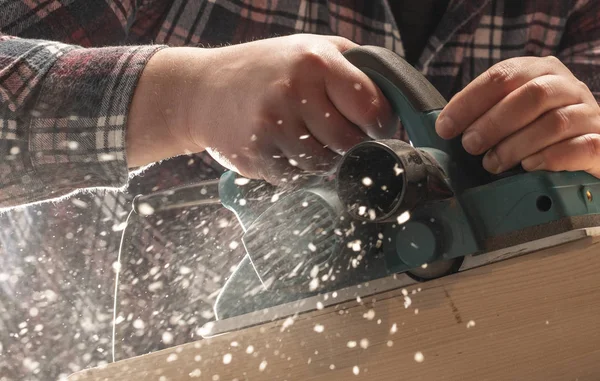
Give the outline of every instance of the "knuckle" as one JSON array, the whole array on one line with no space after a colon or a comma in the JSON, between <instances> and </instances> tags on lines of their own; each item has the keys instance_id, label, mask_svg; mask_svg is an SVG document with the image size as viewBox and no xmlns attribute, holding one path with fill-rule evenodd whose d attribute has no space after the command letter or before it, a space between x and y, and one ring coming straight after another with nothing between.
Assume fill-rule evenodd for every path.
<instances>
[{"instance_id":1,"label":"knuckle","mask_svg":"<svg viewBox=\"0 0 600 381\"><path fill-rule=\"evenodd\" d=\"M591 159L598 159L600 156L600 135L596 134L591 134L587 135L583 135L584 143L588 151L588 153Z\"/></svg>"},{"instance_id":2,"label":"knuckle","mask_svg":"<svg viewBox=\"0 0 600 381\"><path fill-rule=\"evenodd\" d=\"M577 84L580 89L585 92L590 92L590 90L587 84L584 82L580 80L577 80Z\"/></svg>"},{"instance_id":3,"label":"knuckle","mask_svg":"<svg viewBox=\"0 0 600 381\"><path fill-rule=\"evenodd\" d=\"M307 46L300 50L295 63L298 68L303 71L326 70L329 64L327 57L321 50L318 45L310 45L312 46Z\"/></svg>"},{"instance_id":4,"label":"knuckle","mask_svg":"<svg viewBox=\"0 0 600 381\"><path fill-rule=\"evenodd\" d=\"M502 131L503 127L501 123L497 118L498 117L493 115L489 115L485 118L487 122L485 128L479 130L480 134L480 137L485 140L486 134L487 136L486 132L489 131L493 134L498 131Z\"/></svg>"},{"instance_id":5,"label":"knuckle","mask_svg":"<svg viewBox=\"0 0 600 381\"><path fill-rule=\"evenodd\" d=\"M328 41L337 43L340 45L352 45L354 44L353 41L345 37L336 35L331 35L326 37Z\"/></svg>"},{"instance_id":6,"label":"knuckle","mask_svg":"<svg viewBox=\"0 0 600 381\"><path fill-rule=\"evenodd\" d=\"M554 66L557 65L562 65L562 61L555 56L553 55L547 55L549 56L545 56L544 59L545 60L549 63Z\"/></svg>"},{"instance_id":7,"label":"knuckle","mask_svg":"<svg viewBox=\"0 0 600 381\"><path fill-rule=\"evenodd\" d=\"M503 61L492 66L487 72L488 78L491 83L499 84L501 85L506 84L512 81L515 77L518 69L514 63L510 61Z\"/></svg>"},{"instance_id":8,"label":"knuckle","mask_svg":"<svg viewBox=\"0 0 600 381\"><path fill-rule=\"evenodd\" d=\"M534 104L539 105L544 104L547 100L553 96L555 92L550 84L546 81L538 78L529 82L525 85L525 90L528 95Z\"/></svg>"},{"instance_id":9,"label":"knuckle","mask_svg":"<svg viewBox=\"0 0 600 381\"><path fill-rule=\"evenodd\" d=\"M300 91L298 82L293 80L293 79L289 77L278 81L274 85L275 89L275 93L280 95L288 99L296 99L300 97Z\"/></svg>"},{"instance_id":10,"label":"knuckle","mask_svg":"<svg viewBox=\"0 0 600 381\"><path fill-rule=\"evenodd\" d=\"M551 127L555 132L558 136L562 136L567 133L567 132L571 127L571 122L569 117L565 110L559 109L550 112L551 123Z\"/></svg>"}]
</instances>

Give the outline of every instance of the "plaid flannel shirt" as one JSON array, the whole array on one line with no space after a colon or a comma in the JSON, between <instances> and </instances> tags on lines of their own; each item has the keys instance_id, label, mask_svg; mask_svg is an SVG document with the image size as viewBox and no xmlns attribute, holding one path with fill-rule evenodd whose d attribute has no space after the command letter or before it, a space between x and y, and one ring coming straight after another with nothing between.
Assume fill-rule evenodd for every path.
<instances>
[{"instance_id":1,"label":"plaid flannel shirt","mask_svg":"<svg viewBox=\"0 0 600 381\"><path fill-rule=\"evenodd\" d=\"M83 188L127 188L127 192L99 192L80 194L68 200L13 210L0 216L0 380L45 380L109 361L113 282L111 266L116 257L120 232L132 195L217 176L222 169L205 154L168 159L148 169L143 176L131 178L126 164L125 131L131 99L141 72L154 53L165 46L215 46L301 32L340 35L361 44L384 46L403 56L402 38L386 0L289 0L285 1L245 0L0 0L0 209L62 196ZM533 0L451 0L447 10L416 65L447 99L495 63L512 57L556 55L600 98L600 0L537 1ZM185 229L168 226L184 245L173 244L162 221L154 221L140 233L139 257L127 260L137 268L122 273L119 332L124 336L121 358L192 340L194 328L211 316L200 312L199 302L210 303L231 266L239 259L239 249L231 258L213 253L228 252L221 247L238 232L223 233L219 229L232 223L220 212L208 211L202 216L182 220ZM183 285L176 293L168 288L161 294L155 283ZM195 268L192 279L178 269ZM166 340L164 332L171 332L173 340ZM181 230L191 234L181 239Z\"/></svg>"},{"instance_id":2,"label":"plaid flannel shirt","mask_svg":"<svg viewBox=\"0 0 600 381\"><path fill-rule=\"evenodd\" d=\"M162 45L218 45L299 32L341 35L361 44L381 45L403 55L401 37L386 1L241 1L225 0L207 1L165 0L59 1L8 1L0 3L0 158L0 208L64 195L78 188L99 187L120 187L126 185L128 177L125 153L125 130L130 102L144 64ZM599 96L600 83L597 75L600 51L600 4L592 0L571 0L555 2L482 0L478 1L454 0L419 60L418 67L447 98L496 62L512 57L526 55L556 55Z\"/></svg>"}]
</instances>

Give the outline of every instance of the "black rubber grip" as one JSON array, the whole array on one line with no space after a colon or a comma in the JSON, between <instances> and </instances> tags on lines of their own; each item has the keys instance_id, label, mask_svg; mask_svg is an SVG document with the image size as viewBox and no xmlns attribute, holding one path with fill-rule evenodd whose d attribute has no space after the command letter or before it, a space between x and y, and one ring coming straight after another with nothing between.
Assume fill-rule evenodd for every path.
<instances>
[{"instance_id":1,"label":"black rubber grip","mask_svg":"<svg viewBox=\"0 0 600 381\"><path fill-rule=\"evenodd\" d=\"M361 46L346 51L344 54L345 58L354 65L361 69L368 68L377 72L386 78L396 86L403 93L416 112L426 112L441 109L446 106L447 101L427 79L417 70L400 56L388 49L376 46Z\"/></svg>"}]
</instances>

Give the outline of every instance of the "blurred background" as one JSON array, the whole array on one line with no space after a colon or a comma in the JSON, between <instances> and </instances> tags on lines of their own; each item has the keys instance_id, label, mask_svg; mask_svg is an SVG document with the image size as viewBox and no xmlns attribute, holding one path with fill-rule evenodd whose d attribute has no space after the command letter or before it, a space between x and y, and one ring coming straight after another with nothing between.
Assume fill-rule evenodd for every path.
<instances>
[{"instance_id":1,"label":"blurred background","mask_svg":"<svg viewBox=\"0 0 600 381\"><path fill-rule=\"evenodd\" d=\"M242 231L233 213L218 205L188 208L155 213L148 216L132 214L127 229L125 224L134 196L219 177L223 169L200 154L175 158L159 166L150 167L143 175L134 179L126 192L119 193L102 191L82 193L59 202L29 206L0 215L0 381L27 380L59 380L79 370L112 362L112 341L114 292L118 250L122 235L126 227L128 240L124 242L118 291L115 358L120 360L196 340L198 328L213 318L213 304L219 291L244 254L240 239Z\"/></svg>"}]
</instances>

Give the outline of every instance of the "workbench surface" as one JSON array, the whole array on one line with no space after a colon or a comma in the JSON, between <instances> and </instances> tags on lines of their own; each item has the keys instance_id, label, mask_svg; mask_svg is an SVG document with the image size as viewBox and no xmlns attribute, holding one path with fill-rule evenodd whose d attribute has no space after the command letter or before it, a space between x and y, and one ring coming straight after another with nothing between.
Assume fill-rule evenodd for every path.
<instances>
[{"instance_id":1,"label":"workbench surface","mask_svg":"<svg viewBox=\"0 0 600 381\"><path fill-rule=\"evenodd\" d=\"M163 381L186 380L270 380L297 380L326 381L359 379L383 381L414 380L600 380L600 237L588 237L577 241L428 282L345 303L286 319L114 363L99 369L91 369L72 375L69 381L116 380L152 380Z\"/></svg>"}]
</instances>

